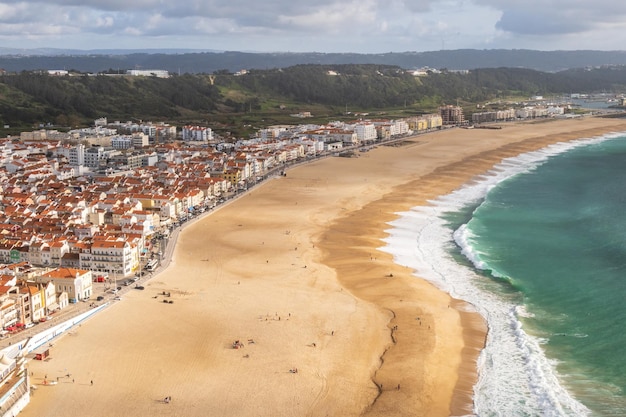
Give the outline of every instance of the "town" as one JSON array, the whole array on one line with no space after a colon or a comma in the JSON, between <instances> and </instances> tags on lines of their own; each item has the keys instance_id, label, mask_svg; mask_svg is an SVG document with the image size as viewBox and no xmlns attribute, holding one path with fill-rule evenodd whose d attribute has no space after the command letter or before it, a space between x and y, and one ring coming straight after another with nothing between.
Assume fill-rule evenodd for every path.
<instances>
[{"instance_id":1,"label":"town","mask_svg":"<svg viewBox=\"0 0 626 417\"><path fill-rule=\"evenodd\" d=\"M44 128L1 140L2 221L0 243L0 263L4 264L0 287L0 323L3 335L46 320L50 315L75 303L96 298L92 282L119 281L152 271L160 262L170 234L174 228L272 176L281 174L287 166L327 155L339 155L410 135L466 124L462 109L456 106L442 106L439 114L430 114L395 120L358 119L351 123L333 122L326 125L288 125L261 129L255 137L230 143L218 140L210 127L184 126L180 129L164 123L110 122L105 118L96 119L92 127L62 132ZM479 114L480 120L496 121L563 114L563 107L519 111L513 110Z\"/></svg>"},{"instance_id":2,"label":"town","mask_svg":"<svg viewBox=\"0 0 626 417\"><path fill-rule=\"evenodd\" d=\"M62 132L45 127L0 140L2 221L0 241L0 338L9 343L4 355L5 401L0 401L3 410L20 411L28 402L30 387L24 375L26 353L45 361L52 340L110 303L121 299L119 294L128 288L143 289L142 278L155 272L172 252L179 226L214 209L269 178L287 175L286 168L322 157L356 157L376 145L402 144L403 138L453 127L470 127L460 107L447 105L439 108L439 112L394 120L357 118L352 122L331 122L325 125L306 124L277 126L261 129L252 137L231 142L220 140L209 127L191 126L176 127L162 122L109 122L105 117L95 120L92 127ZM563 116L564 108L554 106L481 113L473 122L503 121ZM310 117L306 112L295 117Z\"/></svg>"}]
</instances>

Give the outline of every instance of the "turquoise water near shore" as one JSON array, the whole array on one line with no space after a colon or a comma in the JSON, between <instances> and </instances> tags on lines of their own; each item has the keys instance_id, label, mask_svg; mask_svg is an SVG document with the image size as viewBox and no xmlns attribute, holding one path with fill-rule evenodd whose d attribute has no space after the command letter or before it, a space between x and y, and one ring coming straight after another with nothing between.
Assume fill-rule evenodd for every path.
<instances>
[{"instance_id":1,"label":"turquoise water near shore","mask_svg":"<svg viewBox=\"0 0 626 417\"><path fill-rule=\"evenodd\" d=\"M626 416L626 334L623 330L626 316L626 134L617 133L552 147L504 161L476 184L439 199L430 207L415 208L393 223L385 250L393 254L397 262L414 268L417 275L431 280L454 296L469 301L487 320L489 327L487 345L479 359L479 380L475 388L475 414L482 416Z\"/></svg>"},{"instance_id":2,"label":"turquoise water near shore","mask_svg":"<svg viewBox=\"0 0 626 417\"><path fill-rule=\"evenodd\" d=\"M553 157L530 172L518 175L500 183L488 193L484 202L474 210L467 227L469 246L489 278L501 283L502 290L514 293L528 314L522 321L529 333L539 338L548 358L558 362L557 370L576 398L600 415L626 415L626 332L622 332L626 318L626 136L576 148Z\"/></svg>"}]
</instances>

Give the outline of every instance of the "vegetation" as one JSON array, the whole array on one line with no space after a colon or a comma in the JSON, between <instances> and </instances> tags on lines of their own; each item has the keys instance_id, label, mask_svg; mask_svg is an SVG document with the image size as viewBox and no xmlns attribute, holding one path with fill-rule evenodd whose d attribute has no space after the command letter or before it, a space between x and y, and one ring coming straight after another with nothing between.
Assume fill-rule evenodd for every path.
<instances>
[{"instance_id":1,"label":"vegetation","mask_svg":"<svg viewBox=\"0 0 626 417\"><path fill-rule=\"evenodd\" d=\"M309 110L315 117L314 123L353 116L356 112L395 115L411 115L436 111L439 105L460 103L471 106L512 96L552 95L573 93L618 92L626 91L626 67L610 67L591 70L571 70L555 73L513 68L479 69L463 73L441 70L419 78L395 65L297 65L282 69L254 70L242 75L234 75L225 70L210 74L183 74L167 78L74 74L66 76L53 76L46 73L25 72L0 76L0 123L22 130L45 125L66 128L89 125L96 118L105 116L112 120L160 120L176 124L208 124L218 131L242 134L265 125L280 123L295 123L290 114Z\"/></svg>"},{"instance_id":2,"label":"vegetation","mask_svg":"<svg viewBox=\"0 0 626 417\"><path fill-rule=\"evenodd\" d=\"M337 53L254 53L230 51L224 52L213 52L157 51L153 53L133 53L127 50L92 51L85 54L75 51L56 50L53 55L44 55L48 52L34 50L28 51L0 48L0 68L12 72L70 68L83 72L100 73L104 71L117 74L123 73L127 69L160 69L175 73L209 74L225 69L228 73L248 69L286 68L304 64L328 65L365 64L388 65L409 69L428 67L432 68L467 69L508 67L513 68L526 68L549 72L562 71L569 68L599 67L606 65L626 65L626 51L559 51L511 50L496 49L486 50L467 49L461 50L445 50L425 52L394 52L375 54Z\"/></svg>"}]
</instances>

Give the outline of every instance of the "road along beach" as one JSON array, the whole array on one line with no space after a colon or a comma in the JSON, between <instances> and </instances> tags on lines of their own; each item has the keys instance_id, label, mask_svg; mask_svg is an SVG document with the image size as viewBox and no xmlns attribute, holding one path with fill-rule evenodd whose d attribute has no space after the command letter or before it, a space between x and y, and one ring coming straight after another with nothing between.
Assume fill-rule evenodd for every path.
<instances>
[{"instance_id":1,"label":"road along beach","mask_svg":"<svg viewBox=\"0 0 626 417\"><path fill-rule=\"evenodd\" d=\"M45 376L59 384L39 387L22 415L27 416L126 416L131 415L230 416L340 416L463 415L471 412L472 387L476 379L475 362L487 332L483 320L461 301L457 301L393 262L392 256L380 250L388 223L402 212L457 189L504 159L557 142L626 130L626 122L618 119L585 118L570 120L507 124L501 129L453 129L410 138L396 146L382 146L353 158L328 158L289 170L286 176L273 179L182 230L168 268L146 283L144 291L128 291L123 299L55 342L49 361L30 361L33 384L39 386Z\"/></svg>"}]
</instances>

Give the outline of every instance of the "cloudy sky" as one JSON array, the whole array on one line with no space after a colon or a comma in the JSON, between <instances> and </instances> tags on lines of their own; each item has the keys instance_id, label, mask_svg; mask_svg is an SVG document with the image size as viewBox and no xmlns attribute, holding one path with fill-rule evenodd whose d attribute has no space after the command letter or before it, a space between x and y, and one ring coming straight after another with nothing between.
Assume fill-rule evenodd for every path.
<instances>
[{"instance_id":1,"label":"cloudy sky","mask_svg":"<svg viewBox=\"0 0 626 417\"><path fill-rule=\"evenodd\" d=\"M0 47L15 48L130 49L176 48L268 52L342 52L375 53L471 48L482 49L502 48L507 49L565 50L585 49L604 50L626 50L626 2L618 0L319 0L46 0L37 1L0 0Z\"/></svg>"}]
</instances>

